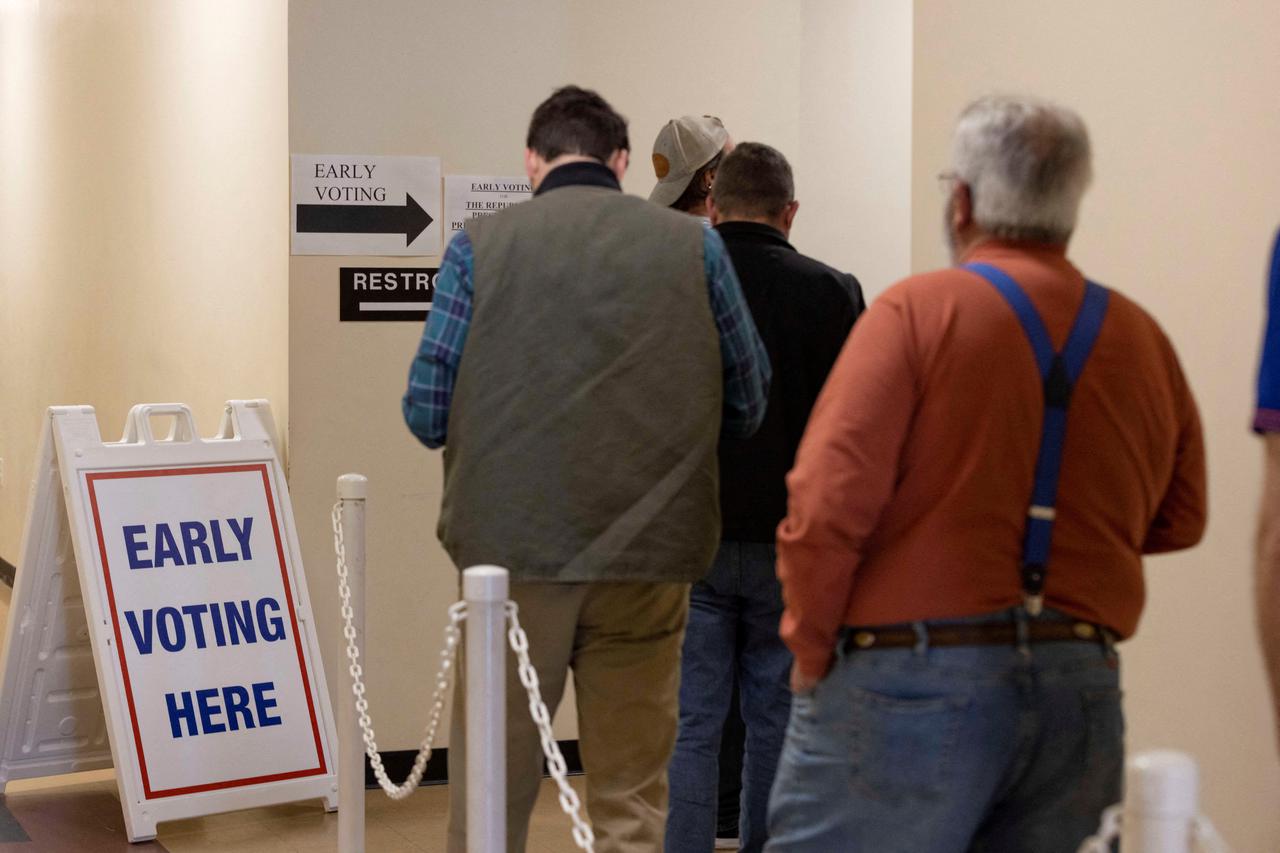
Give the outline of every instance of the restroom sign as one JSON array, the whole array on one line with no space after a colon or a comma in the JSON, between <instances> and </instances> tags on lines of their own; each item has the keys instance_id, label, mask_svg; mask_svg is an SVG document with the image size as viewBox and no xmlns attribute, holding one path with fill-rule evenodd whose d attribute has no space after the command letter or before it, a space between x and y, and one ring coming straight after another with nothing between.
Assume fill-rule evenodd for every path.
<instances>
[{"instance_id":1,"label":"restroom sign","mask_svg":"<svg viewBox=\"0 0 1280 853\"><path fill-rule=\"evenodd\" d=\"M432 305L439 267L408 268L342 267L340 271L339 321L403 321L423 323Z\"/></svg>"},{"instance_id":2,"label":"restroom sign","mask_svg":"<svg viewBox=\"0 0 1280 853\"><path fill-rule=\"evenodd\" d=\"M145 797L149 799L325 774L328 770L289 580L284 544L266 463L86 473L85 482L102 576Z\"/></svg>"},{"instance_id":3,"label":"restroom sign","mask_svg":"<svg viewBox=\"0 0 1280 853\"><path fill-rule=\"evenodd\" d=\"M291 158L292 186L292 253L296 255L351 255L412 256L435 255L441 252L442 218L441 164L439 158L408 156L294 154Z\"/></svg>"}]
</instances>

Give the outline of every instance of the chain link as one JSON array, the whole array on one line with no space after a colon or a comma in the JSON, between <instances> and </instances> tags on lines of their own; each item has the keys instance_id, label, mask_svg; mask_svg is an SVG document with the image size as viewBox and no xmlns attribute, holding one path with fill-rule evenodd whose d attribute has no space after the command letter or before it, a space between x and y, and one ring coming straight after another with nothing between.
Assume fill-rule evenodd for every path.
<instances>
[{"instance_id":1,"label":"chain link","mask_svg":"<svg viewBox=\"0 0 1280 853\"><path fill-rule=\"evenodd\" d=\"M529 697L529 711L538 729L543 752L547 762L549 773L559 789L559 803L564 813L569 816L573 824L572 836L578 847L582 850L594 853L594 835L590 825L582 818L580 798L567 781L567 770L565 761L553 734L549 712L540 695L538 675L530 660L528 652L528 638L520 624L518 616L518 604L508 600L504 606L509 624L508 637L511 648L516 655L519 678Z\"/></svg>"},{"instance_id":2,"label":"chain link","mask_svg":"<svg viewBox=\"0 0 1280 853\"><path fill-rule=\"evenodd\" d=\"M1100 828L1098 834L1088 837L1080 846L1077 853L1111 853L1113 844L1120 836L1120 824L1122 812L1122 805L1113 805L1103 812Z\"/></svg>"},{"instance_id":3,"label":"chain link","mask_svg":"<svg viewBox=\"0 0 1280 853\"><path fill-rule=\"evenodd\" d=\"M1210 820L1202 815L1198 815L1193 821L1193 836L1197 850L1201 853L1230 853L1230 847L1219 833Z\"/></svg>"},{"instance_id":4,"label":"chain link","mask_svg":"<svg viewBox=\"0 0 1280 853\"><path fill-rule=\"evenodd\" d=\"M1087 838L1078 849L1078 853L1111 853L1113 842L1121 838L1123 821L1123 805L1113 805L1104 811L1100 828L1098 834ZM1230 853L1230 849L1212 823L1203 816L1197 816L1192 820L1190 828L1193 843L1190 849L1196 853Z\"/></svg>"},{"instance_id":5,"label":"chain link","mask_svg":"<svg viewBox=\"0 0 1280 853\"><path fill-rule=\"evenodd\" d=\"M409 796L419 786L432 752L434 740L440 721L461 635L459 626L466 616L466 602L457 602L448 609L449 621L444 631L445 644L439 655L440 659L428 723L410 773L405 782L398 786L390 780L382 763L371 721L360 659L360 652L356 642L357 633L353 623L354 612L350 602L351 594L348 578L343 527L341 521L342 501L333 506L332 518L342 616L344 621L343 634L347 641L346 654L350 663L348 669L366 753L378 784L392 800L401 800Z\"/></svg>"},{"instance_id":6,"label":"chain link","mask_svg":"<svg viewBox=\"0 0 1280 853\"><path fill-rule=\"evenodd\" d=\"M444 631L445 646L441 651L429 721L410 774L402 785L397 786L388 778L379 754L369 712L354 621L341 515L342 501L338 501L331 512L341 606L353 694L366 752L378 783L391 799L403 800L418 787L430 757L461 638L459 626L466 617L466 601L455 602L448 610L449 622ZM504 610L510 626L507 633L510 645L517 658L520 681L527 691L531 716L538 728L541 745L550 773L558 788L560 806L573 823L572 836L577 846L588 853L594 853L594 833L581 814L581 803L576 793L567 781L567 766L552 731L550 714L540 695L539 680L528 654L528 639L519 622L517 604L507 600Z\"/></svg>"}]
</instances>

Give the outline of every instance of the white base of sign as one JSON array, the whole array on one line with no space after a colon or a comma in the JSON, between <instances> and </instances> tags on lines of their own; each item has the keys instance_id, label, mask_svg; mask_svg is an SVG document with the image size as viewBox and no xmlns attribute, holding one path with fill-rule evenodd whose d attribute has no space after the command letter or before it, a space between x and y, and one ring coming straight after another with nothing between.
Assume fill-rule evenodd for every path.
<instances>
[{"instance_id":1,"label":"white base of sign","mask_svg":"<svg viewBox=\"0 0 1280 853\"><path fill-rule=\"evenodd\" d=\"M112 760L65 505L50 429L42 433L6 631L3 678L0 682L0 793L9 781L112 767Z\"/></svg>"}]
</instances>

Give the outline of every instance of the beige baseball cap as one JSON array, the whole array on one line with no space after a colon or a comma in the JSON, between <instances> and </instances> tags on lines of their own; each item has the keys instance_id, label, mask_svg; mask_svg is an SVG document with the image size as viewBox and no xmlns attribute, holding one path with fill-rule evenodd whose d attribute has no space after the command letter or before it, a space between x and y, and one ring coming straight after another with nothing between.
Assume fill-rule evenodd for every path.
<instances>
[{"instance_id":1,"label":"beige baseball cap","mask_svg":"<svg viewBox=\"0 0 1280 853\"><path fill-rule=\"evenodd\" d=\"M671 205L683 194L694 174L720 152L730 137L720 118L712 116L700 116L686 115L668 122L659 132L654 142L652 160L658 181L650 195L650 200L665 207Z\"/></svg>"}]
</instances>

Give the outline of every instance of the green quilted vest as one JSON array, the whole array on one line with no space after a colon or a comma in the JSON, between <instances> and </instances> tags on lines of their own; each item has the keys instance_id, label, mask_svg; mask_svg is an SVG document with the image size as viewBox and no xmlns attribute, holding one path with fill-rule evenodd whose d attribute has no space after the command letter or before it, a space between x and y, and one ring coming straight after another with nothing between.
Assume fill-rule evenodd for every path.
<instances>
[{"instance_id":1,"label":"green quilted vest","mask_svg":"<svg viewBox=\"0 0 1280 853\"><path fill-rule=\"evenodd\" d=\"M445 488L438 533L458 568L487 562L508 568L516 581L693 581L707 573L720 533L716 450L723 402L721 357L704 268L702 226L697 220L612 190L587 185L556 188L494 216L467 223L475 255L473 312L452 399L444 457Z\"/></svg>"}]
</instances>

